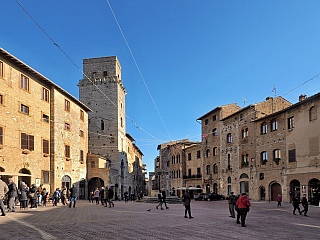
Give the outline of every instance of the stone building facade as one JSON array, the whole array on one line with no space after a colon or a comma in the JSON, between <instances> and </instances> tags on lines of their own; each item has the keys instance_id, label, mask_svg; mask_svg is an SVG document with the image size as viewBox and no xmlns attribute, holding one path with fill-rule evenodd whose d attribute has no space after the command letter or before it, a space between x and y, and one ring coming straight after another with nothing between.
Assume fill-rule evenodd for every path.
<instances>
[{"instance_id":1,"label":"stone building facade","mask_svg":"<svg viewBox=\"0 0 320 240\"><path fill-rule=\"evenodd\" d=\"M42 183L51 192L64 186L70 187L74 182L79 188L80 198L85 197L86 173L86 157L88 150L88 117L87 113L90 109L74 97L45 77L9 53L0 48L0 172L11 172L16 183L23 181L29 185L34 184L40 185ZM17 177L17 173L26 175Z\"/></svg>"},{"instance_id":2,"label":"stone building facade","mask_svg":"<svg viewBox=\"0 0 320 240\"><path fill-rule=\"evenodd\" d=\"M89 159L91 154L93 159L104 159L107 163L105 168L91 172L92 168L88 167L88 178L90 187L110 186L114 188L115 194L115 198L123 199L123 193L126 191L131 194L136 193L137 190L143 191L144 177L142 159L143 154L137 146L133 143L134 139L126 133L126 125L125 100L126 92L121 79L121 66L116 56L109 57L93 58L83 60L83 79L79 81L79 99L93 110L89 114ZM109 172L99 174L97 172Z\"/></svg>"}]
</instances>

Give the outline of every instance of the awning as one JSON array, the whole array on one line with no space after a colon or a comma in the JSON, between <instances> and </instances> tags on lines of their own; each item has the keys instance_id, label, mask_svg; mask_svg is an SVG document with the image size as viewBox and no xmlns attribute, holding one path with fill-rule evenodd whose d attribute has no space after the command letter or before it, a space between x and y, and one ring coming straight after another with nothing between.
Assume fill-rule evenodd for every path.
<instances>
[{"instance_id":1,"label":"awning","mask_svg":"<svg viewBox=\"0 0 320 240\"><path fill-rule=\"evenodd\" d=\"M32 176L29 174L19 173L7 172L0 172L0 175L9 176Z\"/></svg>"}]
</instances>

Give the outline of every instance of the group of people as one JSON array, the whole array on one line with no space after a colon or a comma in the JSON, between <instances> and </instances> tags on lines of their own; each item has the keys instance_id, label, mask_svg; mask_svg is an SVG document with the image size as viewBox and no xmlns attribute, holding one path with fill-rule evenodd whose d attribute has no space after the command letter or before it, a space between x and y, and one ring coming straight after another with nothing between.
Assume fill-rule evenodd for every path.
<instances>
[{"instance_id":1,"label":"group of people","mask_svg":"<svg viewBox=\"0 0 320 240\"><path fill-rule=\"evenodd\" d=\"M242 193L241 197L239 194L238 196L234 195L234 192L231 192L229 196L228 195L228 200L230 216L229 217L235 218L235 210L237 213L237 218L236 222L237 224L241 224L242 227L246 227L245 221L246 219L247 213L249 212L251 204L246 195L246 193ZM241 219L241 223L240 221Z\"/></svg>"},{"instance_id":2,"label":"group of people","mask_svg":"<svg viewBox=\"0 0 320 240\"><path fill-rule=\"evenodd\" d=\"M159 190L158 197L158 206L157 204L156 209L158 209L160 205L160 209L163 210L165 209L161 206L164 204L167 210L169 207L167 206L166 199L166 193L164 189L161 190L163 191Z\"/></svg>"},{"instance_id":3,"label":"group of people","mask_svg":"<svg viewBox=\"0 0 320 240\"><path fill-rule=\"evenodd\" d=\"M95 201L97 206L99 204L99 200L102 202L100 203L106 207L108 207L108 202L109 204L109 209L111 206L114 207L113 199L114 195L114 191L113 191L112 187L101 187L101 189L100 190L97 186L95 190L96 191L91 191L89 195L89 202L92 203Z\"/></svg>"}]
</instances>

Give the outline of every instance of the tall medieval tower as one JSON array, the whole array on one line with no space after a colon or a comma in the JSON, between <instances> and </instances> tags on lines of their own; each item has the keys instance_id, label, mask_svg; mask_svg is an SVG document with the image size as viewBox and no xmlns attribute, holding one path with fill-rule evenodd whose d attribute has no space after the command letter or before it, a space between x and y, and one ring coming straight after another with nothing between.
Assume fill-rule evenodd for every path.
<instances>
[{"instance_id":1,"label":"tall medieval tower","mask_svg":"<svg viewBox=\"0 0 320 240\"><path fill-rule=\"evenodd\" d=\"M79 81L79 95L80 101L87 105L92 111L88 115L89 121L89 152L103 157L108 160L111 169L114 174L110 172L109 183L104 184L121 184L122 180L118 178L123 162L128 162L124 153L126 141L126 137L125 98L126 92L121 79L121 66L116 56L96 58L83 59L83 70L84 74L83 79Z\"/></svg>"}]
</instances>

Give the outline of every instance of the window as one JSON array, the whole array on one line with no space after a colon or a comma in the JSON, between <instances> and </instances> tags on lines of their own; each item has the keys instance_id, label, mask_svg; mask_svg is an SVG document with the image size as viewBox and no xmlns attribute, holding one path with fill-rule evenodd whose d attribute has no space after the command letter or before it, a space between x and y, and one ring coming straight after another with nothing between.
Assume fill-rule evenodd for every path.
<instances>
[{"instance_id":1,"label":"window","mask_svg":"<svg viewBox=\"0 0 320 240\"><path fill-rule=\"evenodd\" d=\"M217 120L216 119L216 115L213 115L213 121Z\"/></svg>"},{"instance_id":2,"label":"window","mask_svg":"<svg viewBox=\"0 0 320 240\"><path fill-rule=\"evenodd\" d=\"M103 74L103 76L108 76L108 72L106 71L104 71Z\"/></svg>"},{"instance_id":3,"label":"window","mask_svg":"<svg viewBox=\"0 0 320 240\"><path fill-rule=\"evenodd\" d=\"M65 123L65 130L66 130L70 131L71 129L71 127L69 123Z\"/></svg>"},{"instance_id":4,"label":"window","mask_svg":"<svg viewBox=\"0 0 320 240\"><path fill-rule=\"evenodd\" d=\"M191 177L191 169L188 169L188 175L190 179Z\"/></svg>"},{"instance_id":5,"label":"window","mask_svg":"<svg viewBox=\"0 0 320 240\"><path fill-rule=\"evenodd\" d=\"M178 169L177 172L177 178L180 178L180 169Z\"/></svg>"},{"instance_id":6,"label":"window","mask_svg":"<svg viewBox=\"0 0 320 240\"><path fill-rule=\"evenodd\" d=\"M83 139L84 135L84 131L82 130L81 129L79 133L80 137L82 137Z\"/></svg>"},{"instance_id":7,"label":"window","mask_svg":"<svg viewBox=\"0 0 320 240\"><path fill-rule=\"evenodd\" d=\"M317 107L314 106L310 108L309 113L309 121L312 121L317 119Z\"/></svg>"},{"instance_id":8,"label":"window","mask_svg":"<svg viewBox=\"0 0 320 240\"><path fill-rule=\"evenodd\" d=\"M191 158L191 153L188 153L188 159L189 161L193 158Z\"/></svg>"},{"instance_id":9,"label":"window","mask_svg":"<svg viewBox=\"0 0 320 240\"><path fill-rule=\"evenodd\" d=\"M206 174L209 175L210 173L210 165L207 165L206 168Z\"/></svg>"},{"instance_id":10,"label":"window","mask_svg":"<svg viewBox=\"0 0 320 240\"><path fill-rule=\"evenodd\" d=\"M93 160L91 163L91 168L95 168L95 162Z\"/></svg>"},{"instance_id":11,"label":"window","mask_svg":"<svg viewBox=\"0 0 320 240\"><path fill-rule=\"evenodd\" d=\"M278 127L277 120L278 119L272 119L271 122L271 132L274 131L276 131Z\"/></svg>"},{"instance_id":12,"label":"window","mask_svg":"<svg viewBox=\"0 0 320 240\"><path fill-rule=\"evenodd\" d=\"M175 164L175 156L172 156L172 164Z\"/></svg>"},{"instance_id":13,"label":"window","mask_svg":"<svg viewBox=\"0 0 320 240\"><path fill-rule=\"evenodd\" d=\"M290 117L286 120L288 120L288 130L292 130L294 127L294 116Z\"/></svg>"},{"instance_id":14,"label":"window","mask_svg":"<svg viewBox=\"0 0 320 240\"><path fill-rule=\"evenodd\" d=\"M209 124L208 123L208 119L205 120L205 125Z\"/></svg>"},{"instance_id":15,"label":"window","mask_svg":"<svg viewBox=\"0 0 320 240\"><path fill-rule=\"evenodd\" d=\"M21 74L20 88L25 90L28 91L29 91L29 78L28 78L25 76Z\"/></svg>"},{"instance_id":16,"label":"window","mask_svg":"<svg viewBox=\"0 0 320 240\"><path fill-rule=\"evenodd\" d=\"M0 94L0 105L3 105L4 103L4 98L2 94Z\"/></svg>"},{"instance_id":17,"label":"window","mask_svg":"<svg viewBox=\"0 0 320 240\"><path fill-rule=\"evenodd\" d=\"M219 165L215 164L213 166L213 172L214 174L218 174L218 166Z\"/></svg>"},{"instance_id":18,"label":"window","mask_svg":"<svg viewBox=\"0 0 320 240\"><path fill-rule=\"evenodd\" d=\"M231 183L231 178L230 175L227 179L227 183Z\"/></svg>"},{"instance_id":19,"label":"window","mask_svg":"<svg viewBox=\"0 0 320 240\"><path fill-rule=\"evenodd\" d=\"M167 161L167 167L171 166L170 165L170 161Z\"/></svg>"},{"instance_id":20,"label":"window","mask_svg":"<svg viewBox=\"0 0 320 240\"><path fill-rule=\"evenodd\" d=\"M264 173L260 173L259 175L259 179L262 180L264 179Z\"/></svg>"},{"instance_id":21,"label":"window","mask_svg":"<svg viewBox=\"0 0 320 240\"><path fill-rule=\"evenodd\" d=\"M49 141L45 139L43 139L42 148L43 146L43 153L45 154L49 154Z\"/></svg>"},{"instance_id":22,"label":"window","mask_svg":"<svg viewBox=\"0 0 320 240\"><path fill-rule=\"evenodd\" d=\"M70 101L69 101L65 99L65 111L70 112Z\"/></svg>"},{"instance_id":23,"label":"window","mask_svg":"<svg viewBox=\"0 0 320 240\"><path fill-rule=\"evenodd\" d=\"M214 135L212 136L217 136L217 129L215 129L217 128L213 129L212 134Z\"/></svg>"},{"instance_id":24,"label":"window","mask_svg":"<svg viewBox=\"0 0 320 240\"><path fill-rule=\"evenodd\" d=\"M25 114L29 115L29 107L25 105L21 104L20 111Z\"/></svg>"},{"instance_id":25,"label":"window","mask_svg":"<svg viewBox=\"0 0 320 240\"><path fill-rule=\"evenodd\" d=\"M201 175L201 168L197 168L197 175Z\"/></svg>"},{"instance_id":26,"label":"window","mask_svg":"<svg viewBox=\"0 0 320 240\"><path fill-rule=\"evenodd\" d=\"M45 114L42 114L42 120L45 122L49 123L49 116Z\"/></svg>"},{"instance_id":27,"label":"window","mask_svg":"<svg viewBox=\"0 0 320 240\"><path fill-rule=\"evenodd\" d=\"M42 171L42 183L45 184L49 184L49 171Z\"/></svg>"},{"instance_id":28,"label":"window","mask_svg":"<svg viewBox=\"0 0 320 240\"><path fill-rule=\"evenodd\" d=\"M49 90L45 88L42 88L42 100L47 101L45 102L49 102Z\"/></svg>"},{"instance_id":29,"label":"window","mask_svg":"<svg viewBox=\"0 0 320 240\"><path fill-rule=\"evenodd\" d=\"M240 116L240 121L242 121L244 117L242 113Z\"/></svg>"},{"instance_id":30,"label":"window","mask_svg":"<svg viewBox=\"0 0 320 240\"><path fill-rule=\"evenodd\" d=\"M289 155L289 162L296 162L296 151L297 150L293 149L288 151Z\"/></svg>"},{"instance_id":31,"label":"window","mask_svg":"<svg viewBox=\"0 0 320 240\"><path fill-rule=\"evenodd\" d=\"M121 122L121 127L123 127L123 121L122 116L120 120Z\"/></svg>"},{"instance_id":32,"label":"window","mask_svg":"<svg viewBox=\"0 0 320 240\"><path fill-rule=\"evenodd\" d=\"M232 143L232 135L233 134L229 133L227 135L227 143Z\"/></svg>"},{"instance_id":33,"label":"window","mask_svg":"<svg viewBox=\"0 0 320 240\"><path fill-rule=\"evenodd\" d=\"M0 61L0 77L3 78L4 76L4 71L3 67L3 65L4 67L3 62Z\"/></svg>"},{"instance_id":34,"label":"window","mask_svg":"<svg viewBox=\"0 0 320 240\"><path fill-rule=\"evenodd\" d=\"M105 121L101 120L101 130L104 130L104 122Z\"/></svg>"},{"instance_id":35,"label":"window","mask_svg":"<svg viewBox=\"0 0 320 240\"><path fill-rule=\"evenodd\" d=\"M249 165L249 163L248 154L243 154L242 157L241 167L245 167Z\"/></svg>"},{"instance_id":36,"label":"window","mask_svg":"<svg viewBox=\"0 0 320 240\"><path fill-rule=\"evenodd\" d=\"M242 138L247 138L248 136L248 128L246 128L242 130Z\"/></svg>"},{"instance_id":37,"label":"window","mask_svg":"<svg viewBox=\"0 0 320 240\"><path fill-rule=\"evenodd\" d=\"M267 152L265 151L263 151L263 153L262 151L260 155L261 159L261 164L264 165L265 165L268 160Z\"/></svg>"},{"instance_id":38,"label":"window","mask_svg":"<svg viewBox=\"0 0 320 240\"><path fill-rule=\"evenodd\" d=\"M266 124L265 122L261 124L261 133L262 135L267 133L267 122Z\"/></svg>"},{"instance_id":39,"label":"window","mask_svg":"<svg viewBox=\"0 0 320 240\"><path fill-rule=\"evenodd\" d=\"M70 158L70 146L69 145L65 145L65 156L66 158Z\"/></svg>"},{"instance_id":40,"label":"window","mask_svg":"<svg viewBox=\"0 0 320 240\"><path fill-rule=\"evenodd\" d=\"M180 155L179 153L176 157L176 162L179 163L180 163Z\"/></svg>"},{"instance_id":41,"label":"window","mask_svg":"<svg viewBox=\"0 0 320 240\"><path fill-rule=\"evenodd\" d=\"M277 149L273 150L273 160L278 159L276 158L280 159L281 157L280 149Z\"/></svg>"},{"instance_id":42,"label":"window","mask_svg":"<svg viewBox=\"0 0 320 240\"><path fill-rule=\"evenodd\" d=\"M218 155L217 151L217 147L214 147L213 150L213 156L217 156Z\"/></svg>"},{"instance_id":43,"label":"window","mask_svg":"<svg viewBox=\"0 0 320 240\"><path fill-rule=\"evenodd\" d=\"M83 121L84 121L84 111L82 110L80 110L80 120Z\"/></svg>"},{"instance_id":44,"label":"window","mask_svg":"<svg viewBox=\"0 0 320 240\"><path fill-rule=\"evenodd\" d=\"M208 148L206 151L206 156L207 158L210 157L210 150Z\"/></svg>"},{"instance_id":45,"label":"window","mask_svg":"<svg viewBox=\"0 0 320 240\"><path fill-rule=\"evenodd\" d=\"M27 149L31 151L34 151L34 136L32 135L28 135L25 133L21 133L21 149Z\"/></svg>"},{"instance_id":46,"label":"window","mask_svg":"<svg viewBox=\"0 0 320 240\"><path fill-rule=\"evenodd\" d=\"M197 158L201 158L201 151L199 149L197 152Z\"/></svg>"},{"instance_id":47,"label":"window","mask_svg":"<svg viewBox=\"0 0 320 240\"><path fill-rule=\"evenodd\" d=\"M3 127L0 126L0 145L3 145L4 134Z\"/></svg>"}]
</instances>

